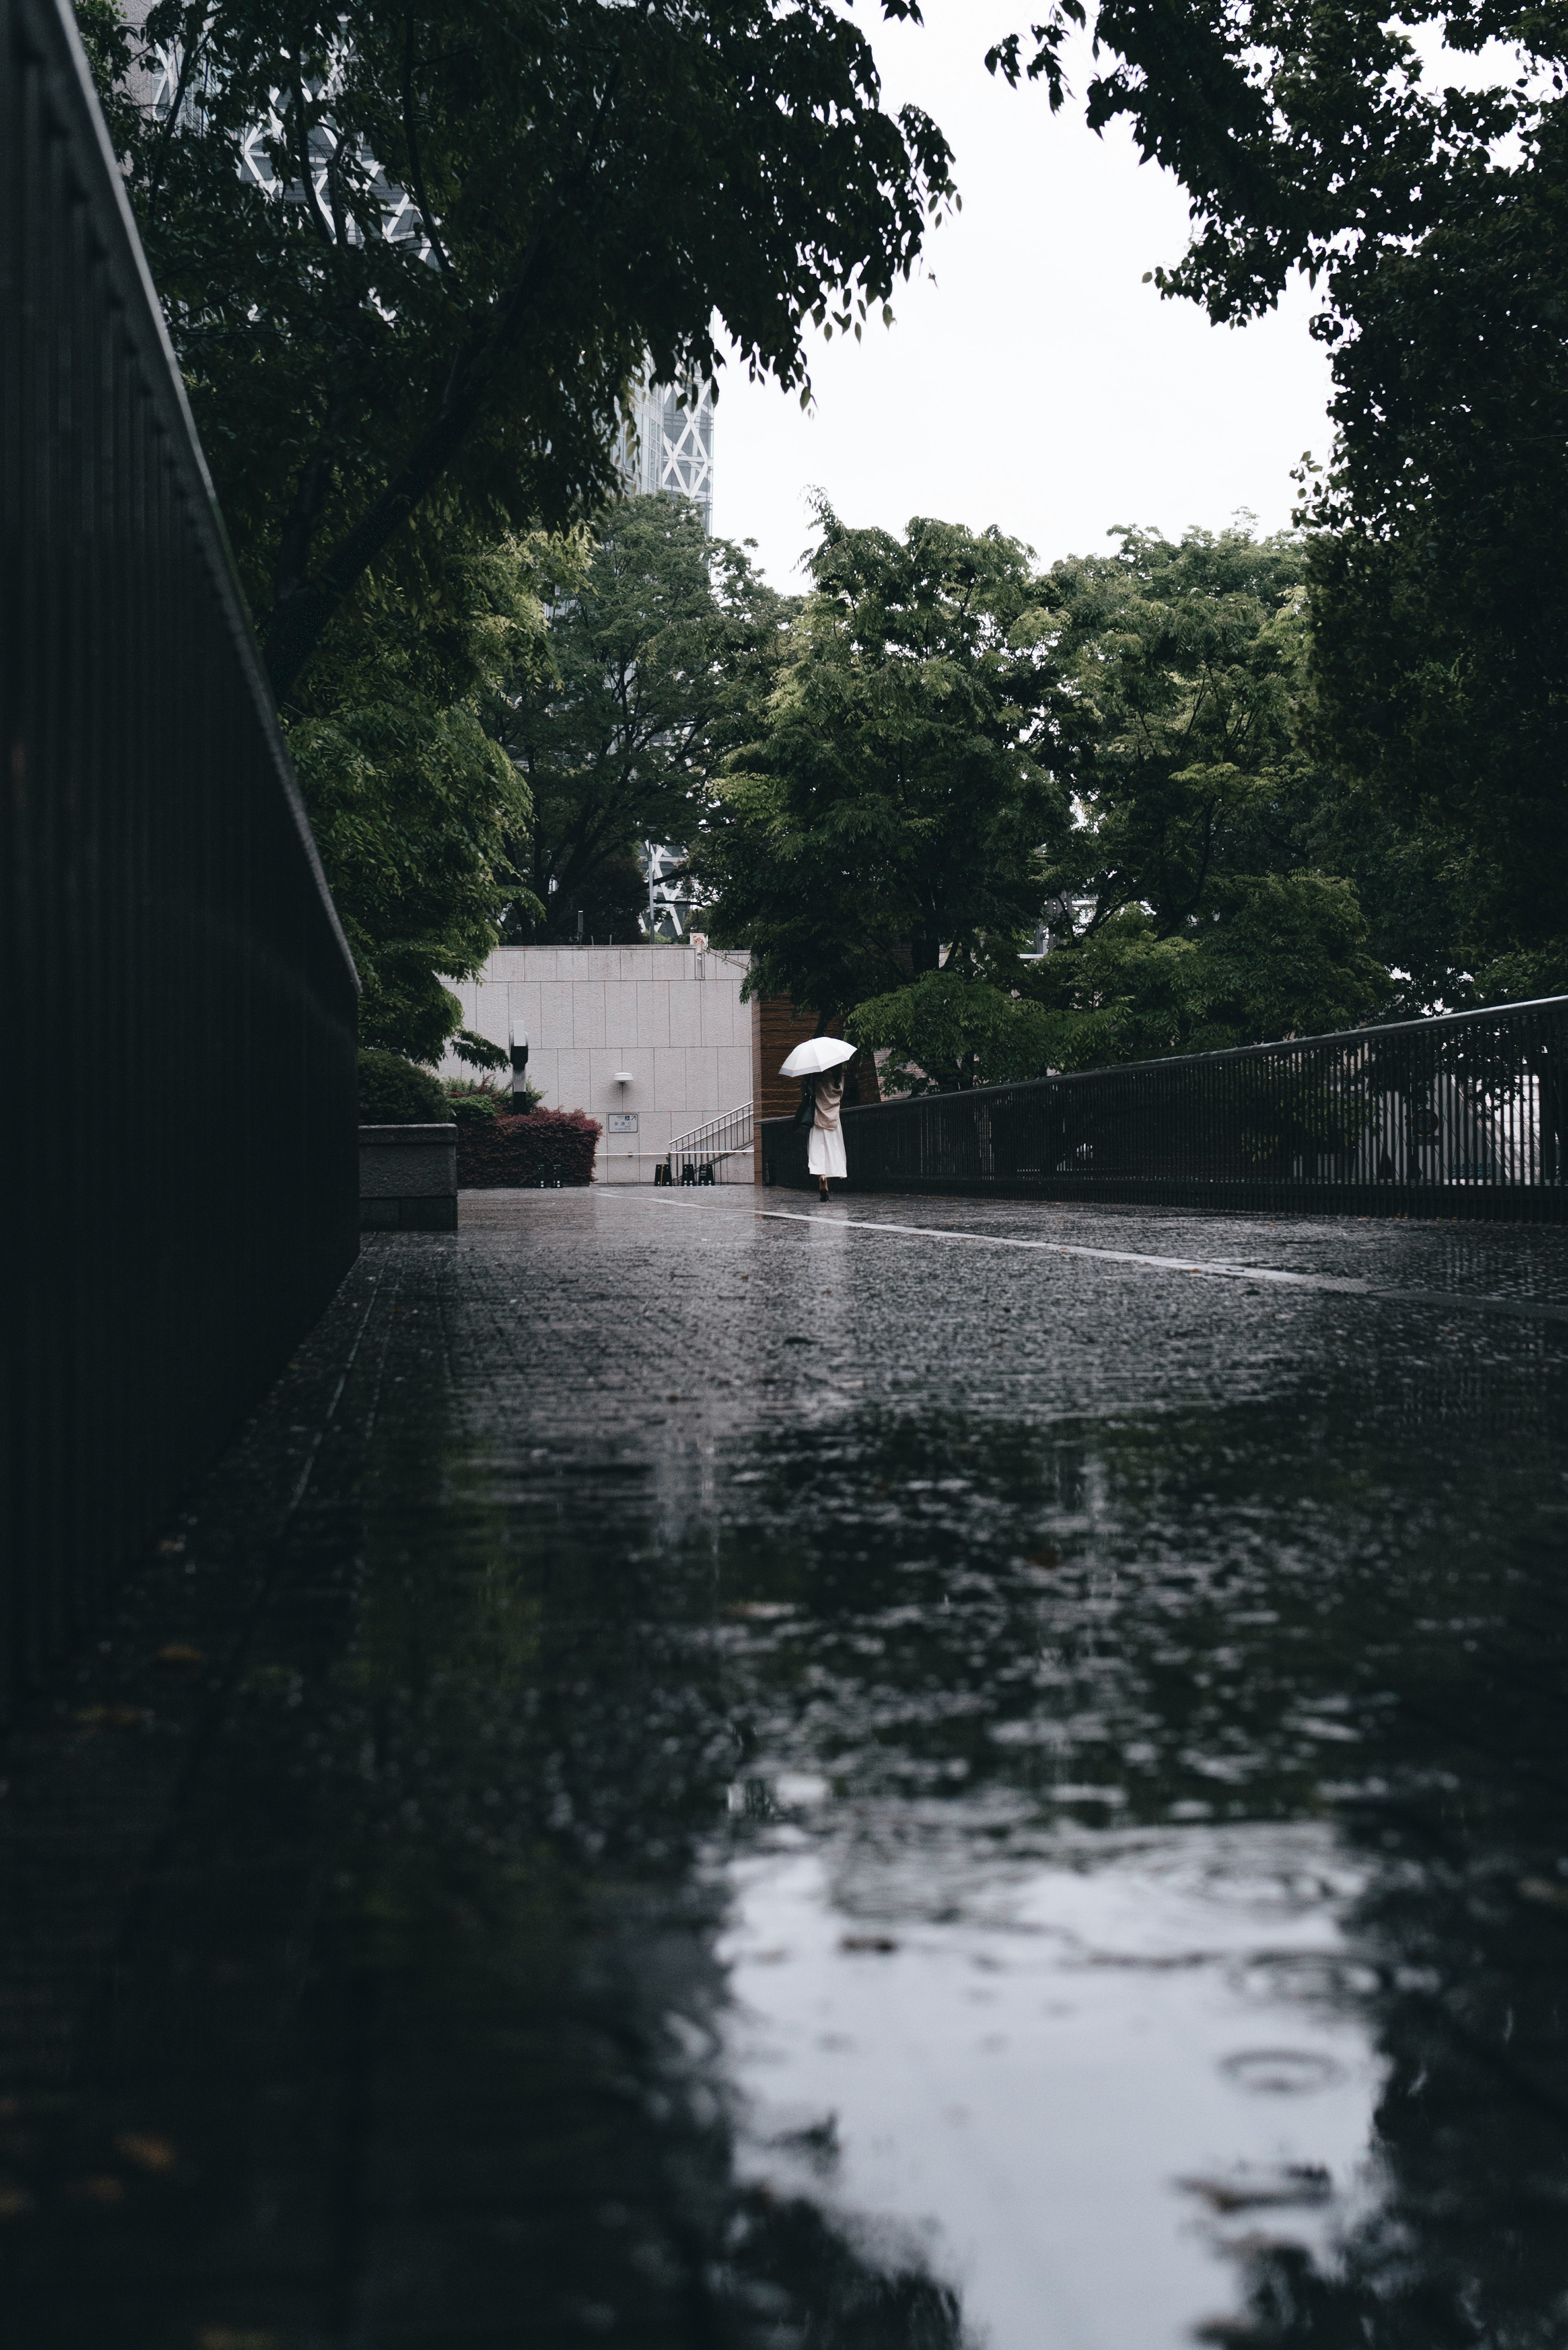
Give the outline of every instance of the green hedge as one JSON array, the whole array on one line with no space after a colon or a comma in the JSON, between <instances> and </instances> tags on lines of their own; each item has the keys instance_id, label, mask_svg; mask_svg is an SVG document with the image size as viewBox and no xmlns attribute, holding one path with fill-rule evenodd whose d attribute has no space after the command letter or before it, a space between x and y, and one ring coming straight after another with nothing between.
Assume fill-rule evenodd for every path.
<instances>
[{"instance_id":1,"label":"green hedge","mask_svg":"<svg viewBox=\"0 0 1568 2350\"><path fill-rule=\"evenodd\" d=\"M365 1048L358 1054L358 1116L360 1124L432 1123L450 1122L453 1112L437 1079L427 1070L388 1048Z\"/></svg>"}]
</instances>

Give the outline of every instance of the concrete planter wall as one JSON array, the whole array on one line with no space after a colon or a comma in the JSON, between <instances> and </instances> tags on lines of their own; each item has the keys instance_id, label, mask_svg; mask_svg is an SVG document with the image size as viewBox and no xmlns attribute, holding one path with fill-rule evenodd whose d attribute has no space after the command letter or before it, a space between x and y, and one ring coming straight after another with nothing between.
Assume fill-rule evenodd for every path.
<instances>
[{"instance_id":1,"label":"concrete planter wall","mask_svg":"<svg viewBox=\"0 0 1568 2350\"><path fill-rule=\"evenodd\" d=\"M361 1230L457 1230L458 1218L455 1123L365 1125L359 1126L359 1222Z\"/></svg>"}]
</instances>

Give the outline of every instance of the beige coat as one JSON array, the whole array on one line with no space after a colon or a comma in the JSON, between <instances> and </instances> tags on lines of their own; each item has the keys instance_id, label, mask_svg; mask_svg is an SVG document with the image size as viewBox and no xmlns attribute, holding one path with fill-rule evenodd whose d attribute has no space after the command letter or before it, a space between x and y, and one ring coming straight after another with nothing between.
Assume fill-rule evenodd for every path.
<instances>
[{"instance_id":1,"label":"beige coat","mask_svg":"<svg viewBox=\"0 0 1568 2350\"><path fill-rule=\"evenodd\" d=\"M815 1175L844 1178L847 1172L840 1114L845 1085L845 1072L843 1065L816 1076L814 1081L815 1108L808 1142L808 1170Z\"/></svg>"}]
</instances>

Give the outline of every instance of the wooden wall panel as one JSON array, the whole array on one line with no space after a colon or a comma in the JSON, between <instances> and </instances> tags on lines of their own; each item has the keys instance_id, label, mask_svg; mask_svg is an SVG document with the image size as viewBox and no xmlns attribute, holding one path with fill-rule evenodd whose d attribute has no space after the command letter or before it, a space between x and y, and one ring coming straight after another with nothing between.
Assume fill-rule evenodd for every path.
<instances>
[{"instance_id":1,"label":"wooden wall panel","mask_svg":"<svg viewBox=\"0 0 1568 2350\"><path fill-rule=\"evenodd\" d=\"M752 1024L753 1087L754 1177L762 1181L760 1124L766 1118L793 1115L800 1097L799 1079L778 1076L779 1066L795 1046L818 1033L819 1024L815 1014L796 1012L788 994L752 1000ZM862 1052L850 1066L846 1100L847 1104L877 1102L881 1098L873 1057ZM842 1035L842 1021L829 1022L827 1034Z\"/></svg>"}]
</instances>

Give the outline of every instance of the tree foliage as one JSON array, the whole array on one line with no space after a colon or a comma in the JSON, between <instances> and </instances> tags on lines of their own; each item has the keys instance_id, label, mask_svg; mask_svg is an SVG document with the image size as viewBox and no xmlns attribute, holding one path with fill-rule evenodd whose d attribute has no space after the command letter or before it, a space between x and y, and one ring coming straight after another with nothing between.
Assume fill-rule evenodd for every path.
<instances>
[{"instance_id":1,"label":"tree foliage","mask_svg":"<svg viewBox=\"0 0 1568 2350\"><path fill-rule=\"evenodd\" d=\"M1177 545L1152 532L1118 528L1116 553L1057 563L1044 585L1052 652L1072 691L1061 751L1081 816L1053 864L1052 885L1060 895L1093 900L1086 929L1092 933L1133 904L1146 906L1159 933L1172 933L1210 913L1227 882L1269 860L1284 844L1280 815L1300 762L1295 726L1303 681L1302 546L1287 537L1258 540L1239 526L1219 535L1193 529Z\"/></svg>"},{"instance_id":2,"label":"tree foliage","mask_svg":"<svg viewBox=\"0 0 1568 2350\"><path fill-rule=\"evenodd\" d=\"M1414 990L1451 1002L1568 984L1568 610L1560 553L1568 520L1568 17L1517 0L1106 0L1095 16L1096 64L1085 101L1093 126L1125 118L1142 153L1174 172L1192 201L1196 228L1186 257L1158 281L1225 321L1252 317L1277 298L1292 269L1306 271L1325 296L1314 330L1334 349L1334 462L1306 480L1303 518L1311 522L1317 750L1359 802L1354 819L1367 863L1417 917L1404 957ZM995 69L1044 75L1060 98L1062 40L1086 18L1078 0L1060 0L1028 57L1016 36L991 52ZM1418 913L1422 890L1448 920L1444 948L1436 951Z\"/></svg>"},{"instance_id":3,"label":"tree foliage","mask_svg":"<svg viewBox=\"0 0 1568 2350\"><path fill-rule=\"evenodd\" d=\"M1188 192L1195 224L1188 253L1174 270L1154 273L1164 290L1199 299L1217 320L1250 317L1273 304L1295 268L1324 277L1337 317L1355 319L1359 289L1385 261L1444 226L1459 208L1498 194L1497 145L1512 132L1529 138L1556 109L1552 77L1564 57L1564 27L1553 12L1511 0L1106 0L1093 12L1094 65L1084 97L1090 128L1125 120L1142 157L1169 170ZM1020 35L995 45L986 62L1011 80L1044 78L1060 102L1062 44L1091 19L1083 0L1056 0L1026 59ZM1428 77L1414 33L1439 27L1452 51L1473 54L1500 40L1528 68L1479 89L1438 85Z\"/></svg>"},{"instance_id":4,"label":"tree foliage","mask_svg":"<svg viewBox=\"0 0 1568 2350\"><path fill-rule=\"evenodd\" d=\"M1142 908L1129 907L1075 945L1054 950L1022 981L1020 993L1050 1015L1042 1034L1047 1050L1039 1069L1092 1067L1334 1031L1355 1024L1376 1008L1386 975L1366 952L1367 927L1353 882L1310 872L1258 876L1223 919L1163 935Z\"/></svg>"},{"instance_id":5,"label":"tree foliage","mask_svg":"<svg viewBox=\"0 0 1568 2350\"><path fill-rule=\"evenodd\" d=\"M503 912L523 886L511 863L511 845L525 829L532 813L525 782L485 731L484 712L504 684L545 660L545 622L526 551L514 544L468 552L459 544L442 568L439 597L424 604L393 588L365 596L334 634L304 685L286 725L326 871L361 975L360 1041L426 1062L438 1061L462 1014L441 977L473 977L494 945Z\"/></svg>"},{"instance_id":6,"label":"tree foliage","mask_svg":"<svg viewBox=\"0 0 1568 2350\"><path fill-rule=\"evenodd\" d=\"M386 1047L362 1047L358 1056L358 1114L361 1124L451 1123L454 1113L434 1076L402 1055Z\"/></svg>"},{"instance_id":7,"label":"tree foliage","mask_svg":"<svg viewBox=\"0 0 1568 2350\"><path fill-rule=\"evenodd\" d=\"M1031 969L1023 992L1057 1013L1054 1065L1075 1066L1334 1030L1364 1018L1387 995L1388 977L1366 951L1367 923L1350 879L1313 868L1313 816L1332 779L1312 765L1300 740L1308 692L1303 546L1285 536L1259 540L1236 526L1220 535L1190 530L1178 545L1148 532L1120 529L1115 554L1057 564L1044 583L1054 654L1072 692L1060 757L1073 785L1077 820L1051 865L1053 951Z\"/></svg>"},{"instance_id":8,"label":"tree foliage","mask_svg":"<svg viewBox=\"0 0 1568 2350\"><path fill-rule=\"evenodd\" d=\"M157 0L143 28L148 51L174 47L178 100L159 120L117 99L111 81L134 48L94 0L85 11L133 203L281 703L366 576L395 554L418 596L439 569L439 540L452 522L492 537L594 510L618 487L617 416L629 380L649 363L662 380L693 383L716 372L725 334L748 369L804 387L805 317L855 331L908 272L950 188L947 144L918 109L885 113L868 42L827 0L351 0L278 8L275 0Z\"/></svg>"},{"instance_id":9,"label":"tree foliage","mask_svg":"<svg viewBox=\"0 0 1568 2350\"><path fill-rule=\"evenodd\" d=\"M1563 122L1544 127L1506 199L1435 230L1408 255L1388 257L1365 291L1355 344L1343 353L1340 443L1334 470L1315 485L1312 575L1320 749L1376 807L1377 831L1407 859L1417 843L1452 877L1449 962L1471 976L1445 983L1450 1002L1568 988L1568 585L1561 554L1568 522L1568 189Z\"/></svg>"},{"instance_id":10,"label":"tree foliage","mask_svg":"<svg viewBox=\"0 0 1568 2350\"><path fill-rule=\"evenodd\" d=\"M724 336L750 369L805 388L804 321L855 331L908 271L950 191L947 145L919 110L884 111L868 43L826 0L364 0L280 9L270 0L159 0L134 32L108 0L79 0L78 16L332 883L366 979L365 1036L424 1059L439 1053L458 1012L441 979L472 972L494 942L501 909L532 904L507 858L534 825L525 785L482 722L504 691L526 696L539 634L513 539L597 509L618 486L620 405L634 374L693 384L714 372ZM171 60L171 102L156 112L136 102L136 72Z\"/></svg>"},{"instance_id":11,"label":"tree foliage","mask_svg":"<svg viewBox=\"0 0 1568 2350\"><path fill-rule=\"evenodd\" d=\"M528 652L490 706L489 725L530 790L533 816L515 845L515 861L543 910L535 933L546 939L571 934L580 910L589 934L634 936L646 893L635 855L640 841L685 842L720 758L753 730L774 673L790 605L758 577L743 547L708 536L692 503L662 494L628 498L609 508L593 529L530 542L535 582L550 616L545 661Z\"/></svg>"},{"instance_id":12,"label":"tree foliage","mask_svg":"<svg viewBox=\"0 0 1568 2350\"><path fill-rule=\"evenodd\" d=\"M857 1005L845 1023L846 1036L866 1049L887 1051L877 1076L883 1092L918 1096L927 1092L961 1090L1039 1076L1049 1066L1060 1045L1060 1024L1041 1006L984 979L951 969L928 972L911 983Z\"/></svg>"},{"instance_id":13,"label":"tree foliage","mask_svg":"<svg viewBox=\"0 0 1568 2350\"><path fill-rule=\"evenodd\" d=\"M971 1087L1074 1067L1207 1049L1353 1025L1388 999L1389 977L1374 958L1354 876L1322 862L1332 777L1303 745L1308 695L1303 546L1288 536L1117 530L1114 553L1066 561L1037 577L1016 542L942 524L914 522L904 542L844 527L826 507L811 595L793 624L763 734L728 763L695 867L719 895L714 933L752 948L753 989L784 989L888 1057L882 1079L896 1090ZM1044 915L1050 951L1026 954Z\"/></svg>"},{"instance_id":14,"label":"tree foliage","mask_svg":"<svg viewBox=\"0 0 1568 2350\"><path fill-rule=\"evenodd\" d=\"M1049 670L1027 640L1034 590L1025 549L1002 536L917 518L901 541L878 530L849 530L824 503L808 598L794 622L763 733L729 761L691 859L693 873L718 899L711 927L719 941L751 947L753 992L785 991L826 1020L929 972L979 971L994 941L1015 939L1033 920L1043 886L1042 844L1067 825L1066 798L1036 755L1052 689Z\"/></svg>"}]
</instances>

